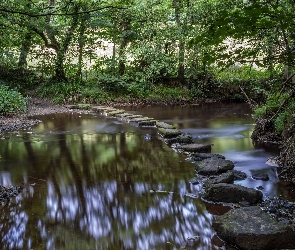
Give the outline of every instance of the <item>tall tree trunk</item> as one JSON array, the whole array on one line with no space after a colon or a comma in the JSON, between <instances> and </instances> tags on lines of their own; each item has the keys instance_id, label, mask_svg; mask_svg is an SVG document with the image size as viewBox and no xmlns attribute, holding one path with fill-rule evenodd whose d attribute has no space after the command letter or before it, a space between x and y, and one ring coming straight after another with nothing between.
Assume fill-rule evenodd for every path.
<instances>
[{"instance_id":1,"label":"tall tree trunk","mask_svg":"<svg viewBox=\"0 0 295 250\"><path fill-rule=\"evenodd\" d=\"M79 52L78 57L78 70L76 75L78 80L79 78L81 82L82 80L82 76L83 58L83 51L85 43L84 36L84 35L86 28L86 23L87 17L83 17L81 21L79 32L78 45L79 45L78 52Z\"/></svg>"},{"instance_id":2,"label":"tall tree trunk","mask_svg":"<svg viewBox=\"0 0 295 250\"><path fill-rule=\"evenodd\" d=\"M54 80L61 82L66 81L68 81L67 80L64 68L64 64L65 56L69 46L74 34L74 32L76 29L78 25L79 16L77 15L73 15L72 18L72 23L63 40L60 47L57 51L55 69L55 73ZM74 9L74 13L77 13L79 9L78 5L76 5Z\"/></svg>"},{"instance_id":3,"label":"tall tree trunk","mask_svg":"<svg viewBox=\"0 0 295 250\"><path fill-rule=\"evenodd\" d=\"M118 72L120 76L124 75L125 71L125 58L123 58L124 52L125 49L128 43L128 36L124 35L122 37L118 51L119 64L118 67ZM123 35L123 32L128 30L130 29L130 25L131 21L129 18L124 18L123 16L123 19L121 27L121 32Z\"/></svg>"},{"instance_id":4,"label":"tall tree trunk","mask_svg":"<svg viewBox=\"0 0 295 250\"><path fill-rule=\"evenodd\" d=\"M178 49L178 66L177 77L181 83L183 83L185 79L184 72L184 67L185 49L185 44L183 38L183 24L181 23L180 16L181 0L174 0L173 3L175 14L175 20L177 27L179 31L179 35L178 40L179 40Z\"/></svg>"},{"instance_id":5,"label":"tall tree trunk","mask_svg":"<svg viewBox=\"0 0 295 250\"><path fill-rule=\"evenodd\" d=\"M31 42L32 36L30 32L27 32L21 46L20 57L19 55L18 65L18 69L22 74L25 69L26 69L27 65L27 57L31 46Z\"/></svg>"}]
</instances>

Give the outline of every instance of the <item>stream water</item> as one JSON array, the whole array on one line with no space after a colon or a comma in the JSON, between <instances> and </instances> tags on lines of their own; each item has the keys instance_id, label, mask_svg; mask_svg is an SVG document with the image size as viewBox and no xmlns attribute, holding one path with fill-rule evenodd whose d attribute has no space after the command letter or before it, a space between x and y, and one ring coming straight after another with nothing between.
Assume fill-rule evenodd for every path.
<instances>
[{"instance_id":1,"label":"stream water","mask_svg":"<svg viewBox=\"0 0 295 250\"><path fill-rule=\"evenodd\" d=\"M156 128L139 128L113 118L92 114L56 114L37 117L43 121L38 126L17 132L5 134L0 142L0 185L6 186L24 183L25 187L22 193L1 207L0 221L1 249L101 249L106 250L137 249L141 250L160 249L178 249L186 243L188 238L198 239L195 243L194 249L218 249L218 242L211 227L214 214L221 214L225 208L206 204L198 197L201 188L188 182L195 176L194 165L187 160L187 156L175 152L159 139ZM249 187L263 186L264 196L280 196L286 199L290 199L292 191L277 179L276 169L265 164L268 157L277 155L277 148L268 148L253 144L250 137L254 124L249 107L244 104L213 104L192 106L156 106L136 108L126 107L127 112L145 115L174 125L184 132L191 134L197 143L213 143L213 152L222 154L235 163L235 169L245 172L249 177L245 180L236 183ZM269 175L270 181L258 181L251 178L252 173L263 172ZM160 190L169 192L151 192L151 190Z\"/></svg>"}]
</instances>

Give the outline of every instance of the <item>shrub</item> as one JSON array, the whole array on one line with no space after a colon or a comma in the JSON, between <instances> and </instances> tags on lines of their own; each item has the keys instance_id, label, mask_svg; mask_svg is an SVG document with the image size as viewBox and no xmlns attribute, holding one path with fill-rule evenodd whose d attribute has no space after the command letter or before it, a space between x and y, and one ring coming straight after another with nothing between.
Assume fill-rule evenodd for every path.
<instances>
[{"instance_id":1,"label":"shrub","mask_svg":"<svg viewBox=\"0 0 295 250\"><path fill-rule=\"evenodd\" d=\"M0 85L0 114L5 115L11 115L19 113L24 112L26 108L26 98L23 97L18 91L11 89L9 89L9 87L5 85Z\"/></svg>"}]
</instances>

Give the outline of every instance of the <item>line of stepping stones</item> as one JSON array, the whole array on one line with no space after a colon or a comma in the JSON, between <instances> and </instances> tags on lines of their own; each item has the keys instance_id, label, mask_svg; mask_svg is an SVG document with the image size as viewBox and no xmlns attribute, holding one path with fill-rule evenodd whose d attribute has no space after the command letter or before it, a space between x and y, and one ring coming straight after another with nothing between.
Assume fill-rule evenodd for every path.
<instances>
[{"instance_id":1,"label":"line of stepping stones","mask_svg":"<svg viewBox=\"0 0 295 250\"><path fill-rule=\"evenodd\" d=\"M245 249L269 249L269 246L275 247L282 246L295 247L295 243L288 239L293 239L295 235L290 225L275 221L268 213L262 213L261 208L254 205L262 201L262 192L253 188L247 188L239 185L233 184L234 180L244 179L248 176L245 173L233 170L234 166L233 162L226 160L224 156L217 154L211 154L211 144L199 144L195 143L191 135L183 133L172 125L152 118L131 114L122 109L118 109L104 106L87 106L86 108L104 115L117 118L123 121L143 127L157 127L159 135L163 138L164 142L179 152L189 154L196 165L196 172L201 176L205 177L206 181L202 183L205 188L205 193L203 197L208 201L226 203L241 203L241 208L231 210L214 221L212 226L216 231L218 236L229 243ZM235 222L238 229L230 227ZM262 227L267 229L261 231ZM250 240L254 237L254 242ZM249 228L253 229L250 233ZM199 183L197 179L195 183Z\"/></svg>"},{"instance_id":2,"label":"line of stepping stones","mask_svg":"<svg viewBox=\"0 0 295 250\"><path fill-rule=\"evenodd\" d=\"M154 127L158 128L158 132L167 144L170 145L178 143L176 149L181 152L196 153L196 152L201 153L210 153L212 145L208 144L198 144L194 143L192 136L185 134L180 131L174 126L164 122L159 121L153 118L145 117L141 115L137 115L128 113L125 110L102 106L93 106L91 109L94 111L107 116L114 117L132 124L136 124L140 127Z\"/></svg>"}]
</instances>

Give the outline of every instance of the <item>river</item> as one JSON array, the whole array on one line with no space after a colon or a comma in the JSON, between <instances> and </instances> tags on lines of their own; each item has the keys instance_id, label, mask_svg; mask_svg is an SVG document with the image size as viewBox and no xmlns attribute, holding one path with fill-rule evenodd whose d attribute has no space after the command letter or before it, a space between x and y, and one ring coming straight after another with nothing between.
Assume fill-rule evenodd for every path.
<instances>
[{"instance_id":1,"label":"river","mask_svg":"<svg viewBox=\"0 0 295 250\"><path fill-rule=\"evenodd\" d=\"M223 207L206 204L199 197L201 190L200 185L193 185L190 181L195 175L193 163L188 160L186 155L181 155L170 148L159 138L156 128L140 128L119 120L97 114L78 114L74 113L49 115L36 117L43 121L35 127L12 133L6 133L0 141L0 185L6 186L24 183L25 187L22 193L2 206L0 230L1 238L0 249L101 249L106 250L137 249L141 250L160 249L178 249L186 243L188 238L196 238L194 249L217 249L221 243L217 241L211 226L214 214L222 214ZM148 116L174 125L183 132L191 134L197 143L213 143L212 151L223 155L235 163L235 169L243 171L248 175L247 180L235 182L248 187L262 186L264 197L280 196L285 199L291 199L291 190L282 182L278 181L276 169L265 164L269 157L278 155L278 148L254 145L250 137L254 124L250 108L245 104L227 104L214 103L205 105L125 107L128 112ZM251 178L252 174L259 172L268 173L270 181L258 181ZM160 190L166 192L151 192L151 190Z\"/></svg>"}]
</instances>

